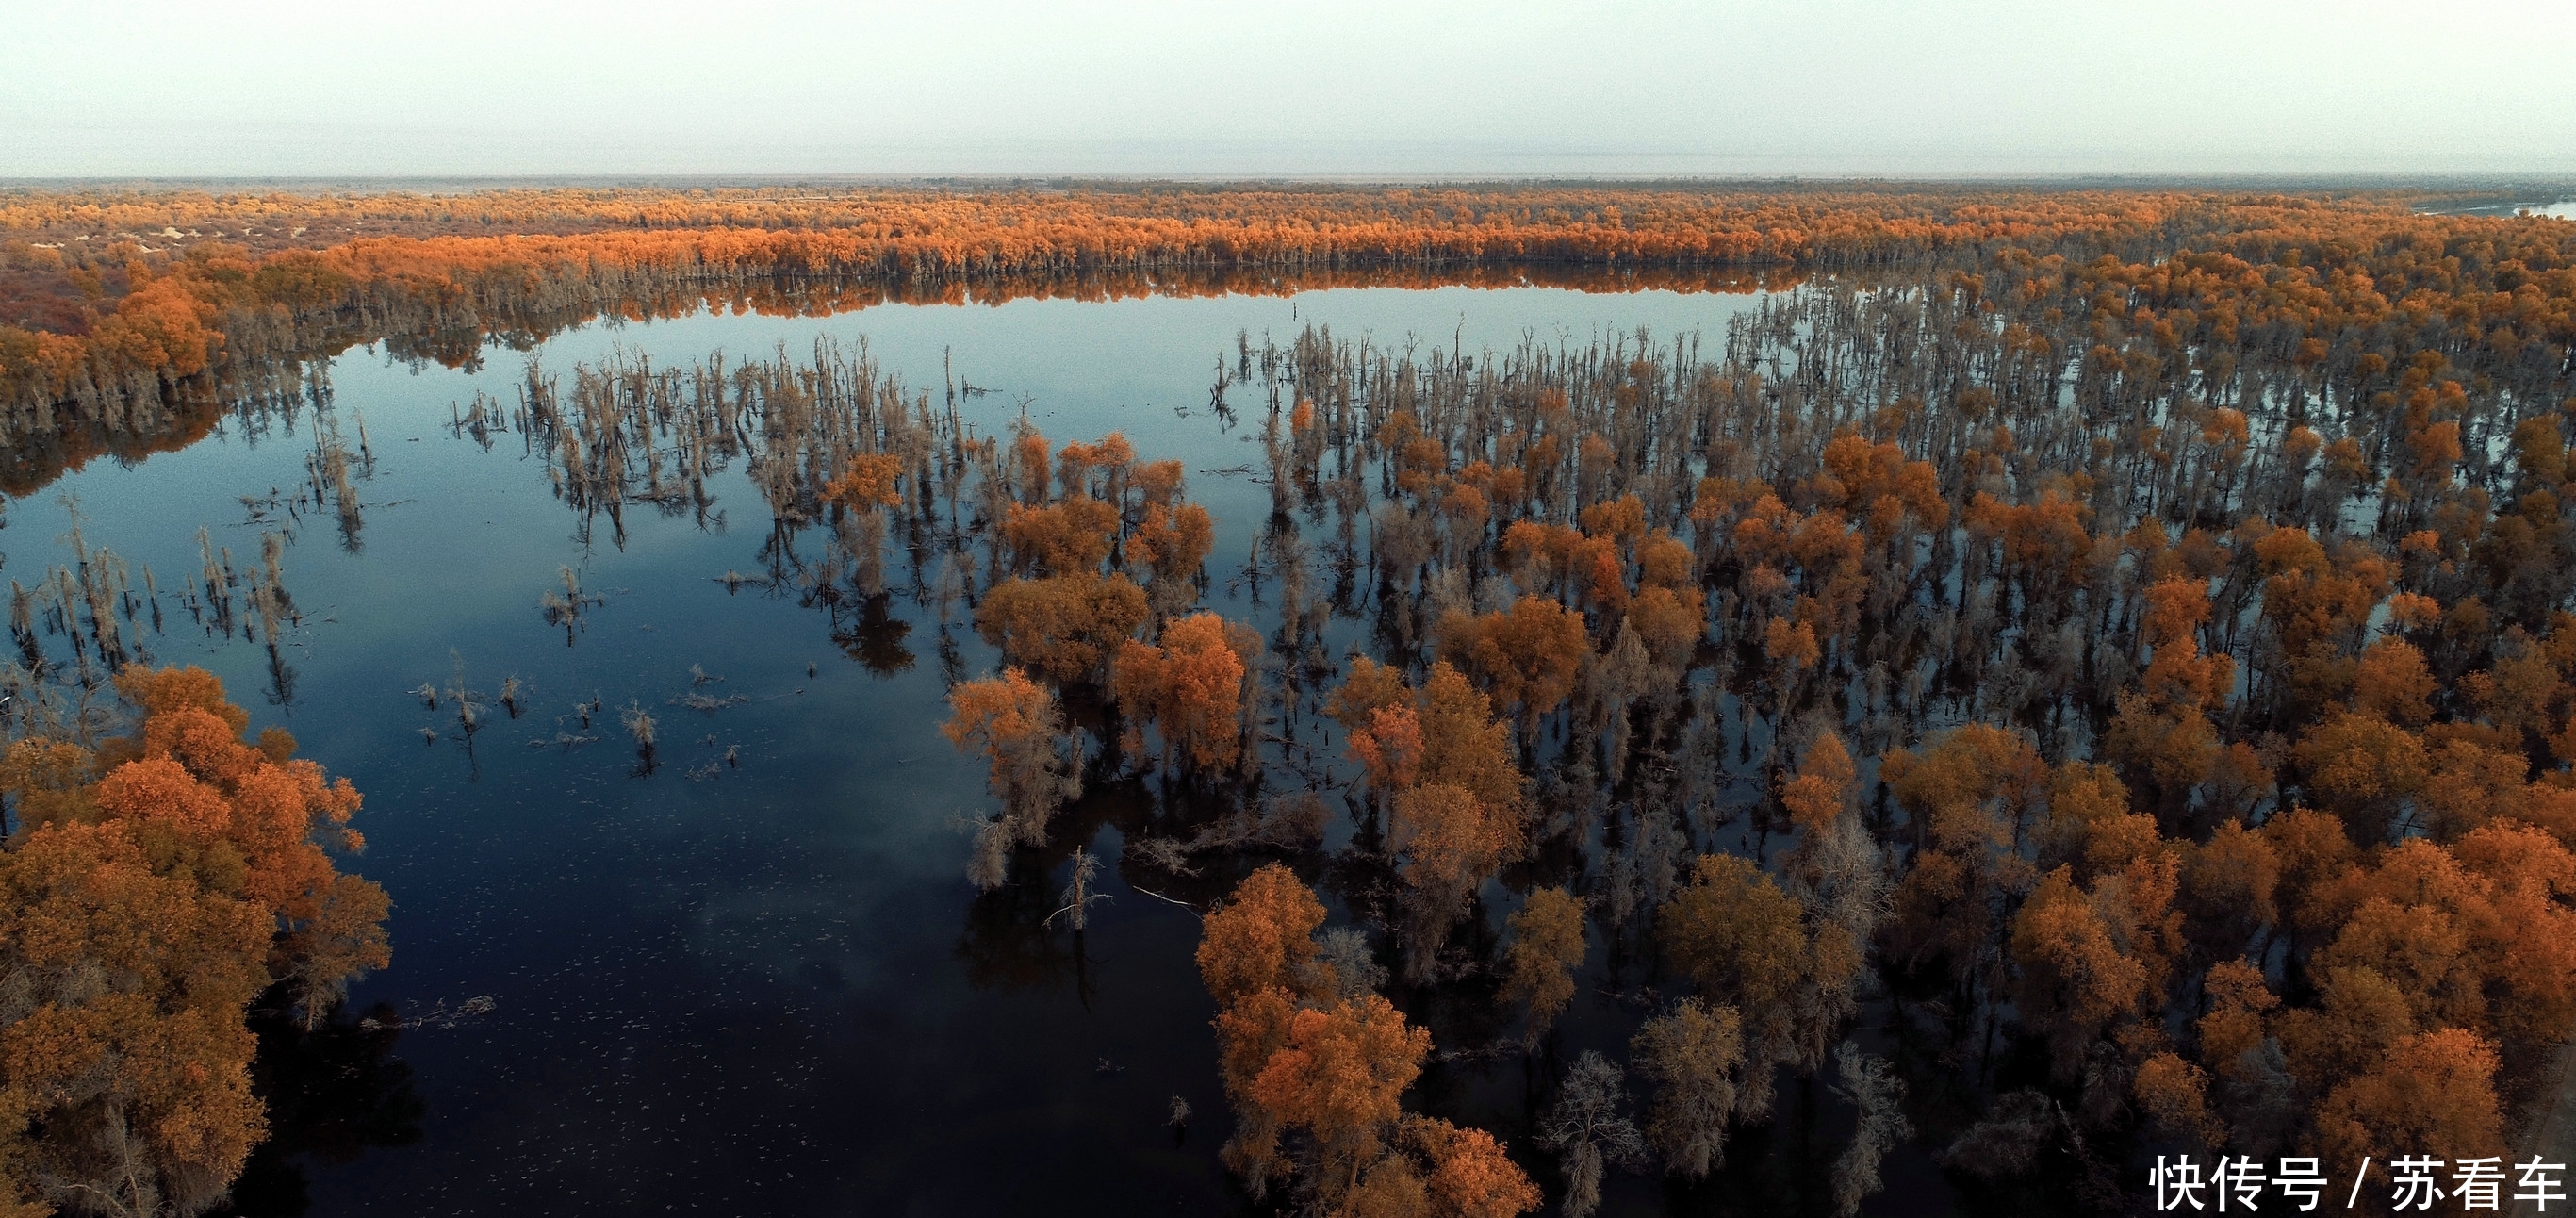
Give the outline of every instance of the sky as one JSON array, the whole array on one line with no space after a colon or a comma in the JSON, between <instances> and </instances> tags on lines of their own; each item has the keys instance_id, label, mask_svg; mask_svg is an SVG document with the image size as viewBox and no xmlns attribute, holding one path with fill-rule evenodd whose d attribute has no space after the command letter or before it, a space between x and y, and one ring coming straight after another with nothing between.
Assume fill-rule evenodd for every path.
<instances>
[{"instance_id":1,"label":"sky","mask_svg":"<svg viewBox=\"0 0 2576 1218\"><path fill-rule=\"evenodd\" d=\"M246 3L0 2L0 177L827 175L1501 176L2043 176L2111 174L2576 173L2576 2L2488 2L1881 3L1876 0L1597 4L1343 2L1255 3L770 2Z\"/></svg>"}]
</instances>

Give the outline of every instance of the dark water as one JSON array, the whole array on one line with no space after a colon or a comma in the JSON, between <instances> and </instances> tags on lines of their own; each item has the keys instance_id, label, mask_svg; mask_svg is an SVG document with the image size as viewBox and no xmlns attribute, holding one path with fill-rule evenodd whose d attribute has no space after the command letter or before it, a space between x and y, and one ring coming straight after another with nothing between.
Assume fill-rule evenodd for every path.
<instances>
[{"instance_id":1,"label":"dark water","mask_svg":"<svg viewBox=\"0 0 2576 1218\"><path fill-rule=\"evenodd\" d=\"M969 843L958 822L989 807L980 772L938 737L945 676L988 672L996 656L970 629L898 596L876 613L803 607L794 594L715 578L759 569L770 516L735 461L706 516L630 506L621 545L602 527L586 541L517 435L452 435L451 407L479 390L510 402L525 357L497 349L479 372L406 368L357 352L332 367L333 415L350 444L362 415L375 460L354 548L327 516L294 520L284 579L307 618L282 647L289 683L255 645L212 641L164 596L168 635L146 636L158 662L209 666L262 724L280 723L366 794L362 872L392 892L394 967L358 986L343 1018L402 1016L398 1034L344 1028L297 1077L333 1079L315 1134L264 1158L240 1191L245 1213L327 1215L669 1213L809 1214L1216 1213L1245 1208L1215 1157L1229 1124L1217 1079L1211 1007L1191 964L1196 918L1118 881L1084 937L1037 927L1061 878L979 899L961 877ZM1237 617L1259 617L1235 580L1270 501L1240 468L1258 464L1258 405L1238 386L1233 428L1207 410L1217 359L1233 362L1238 330L1286 344L1307 321L1387 345L1469 349L1702 330L1713 345L1750 296L1390 289L1249 297L884 308L822 320L715 316L571 332L537 352L557 372L622 346L665 367L707 355L805 357L818 335L868 345L886 368L941 400L944 352L961 378L991 391L962 403L988 434L1021 409L1056 443L1124 430L1144 460L1177 455L1220 524L1209 602ZM264 530L239 500L301 482L314 426L309 414L253 435L236 422L208 441L132 468L91 467L8 509L6 577L63 559L57 489L77 494L89 539L179 585L203 523L247 565ZM1426 1074L1419 1103L1508 1132L1530 1127L1524 1064L1509 1059ZM406 690L449 683L460 660L469 686L491 694L512 673L528 686L525 714L466 736ZM1108 856L1151 801L1137 784L1101 789L1057 820L1057 857L1080 842ZM611 708L639 700L661 719L658 767L646 776L609 714L580 747L530 747L582 728L569 712L595 697ZM1806 1174L1831 1129L1780 1130L1739 1141L1733 1156ZM605 600L568 641L537 607L565 564ZM1589 996L1566 1021L1566 1050L1619 1047L1635 1015ZM1917 1211L1938 1179L1917 1153L1890 1160L1890 1203ZM747 702L705 714L668 703L691 688L693 664ZM1645 1179L1623 1180L1610 1212L1654 1212L1671 1200ZM1417 1009L1438 1031L1500 1017ZM1198 1114L1182 1134L1165 1121L1175 1094ZM1733 1211L1746 1197L1700 1197L1683 1209Z\"/></svg>"}]
</instances>

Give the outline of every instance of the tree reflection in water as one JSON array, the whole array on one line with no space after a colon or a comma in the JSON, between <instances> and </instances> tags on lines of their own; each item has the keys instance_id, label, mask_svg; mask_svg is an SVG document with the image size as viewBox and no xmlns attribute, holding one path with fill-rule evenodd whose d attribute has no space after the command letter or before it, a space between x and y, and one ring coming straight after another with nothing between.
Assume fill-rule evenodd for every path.
<instances>
[{"instance_id":1,"label":"tree reflection in water","mask_svg":"<svg viewBox=\"0 0 2576 1218\"><path fill-rule=\"evenodd\" d=\"M909 621L888 614L890 595L881 593L859 599L855 620L845 620L836 605L834 611L835 627L831 635L832 641L875 676L885 677L909 670L915 664L915 655L903 644L911 629Z\"/></svg>"},{"instance_id":2,"label":"tree reflection in water","mask_svg":"<svg viewBox=\"0 0 2576 1218\"><path fill-rule=\"evenodd\" d=\"M228 1213L247 1218L282 1218L307 1212L309 1200L303 1162L339 1165L356 1161L371 1149L404 1146L420 1141L426 1107L415 1090L411 1066L393 1054L402 1020L391 1006L380 1002L360 1015L344 1010L308 1034L278 1004L263 1004L250 1023L260 1042L252 1082L267 1106L270 1137L253 1152L234 1188Z\"/></svg>"}]
</instances>

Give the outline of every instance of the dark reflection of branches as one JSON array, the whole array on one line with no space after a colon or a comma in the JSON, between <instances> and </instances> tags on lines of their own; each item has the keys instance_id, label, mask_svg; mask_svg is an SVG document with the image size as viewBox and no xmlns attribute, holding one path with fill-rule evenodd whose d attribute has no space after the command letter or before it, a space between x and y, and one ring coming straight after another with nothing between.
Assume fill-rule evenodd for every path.
<instances>
[{"instance_id":1,"label":"dark reflection of branches","mask_svg":"<svg viewBox=\"0 0 2576 1218\"><path fill-rule=\"evenodd\" d=\"M334 509L343 550L352 555L363 553L363 530L362 501L351 479L353 469L363 476L372 475L372 456L367 450L363 418L357 422L361 451L353 455L344 443L335 416L327 411L327 391L317 381L312 390L316 418L315 449L307 458L311 501L316 510L328 499Z\"/></svg>"},{"instance_id":2,"label":"dark reflection of branches","mask_svg":"<svg viewBox=\"0 0 2576 1218\"><path fill-rule=\"evenodd\" d=\"M1086 948L1084 931L1076 930L1071 933L1071 951L1074 967L1077 999L1086 1011L1091 1010L1091 999L1096 991L1097 979L1094 975L1094 968L1102 962L1091 957Z\"/></svg>"},{"instance_id":3,"label":"dark reflection of branches","mask_svg":"<svg viewBox=\"0 0 2576 1218\"><path fill-rule=\"evenodd\" d=\"M757 556L766 568L769 588L775 590L796 586L798 576L806 572L807 565L795 548L800 530L787 522L774 522L767 539L757 552Z\"/></svg>"},{"instance_id":4,"label":"dark reflection of branches","mask_svg":"<svg viewBox=\"0 0 2576 1218\"><path fill-rule=\"evenodd\" d=\"M233 1190L229 1212L249 1218L277 1218L305 1213L309 1204L303 1163L336 1165L354 1162L371 1149L409 1145L421 1139L425 1106L414 1088L411 1067L393 1054L401 1020L383 1003L366 1012L367 1024L347 1011L307 1034L280 1009L256 1014L250 1024L260 1041L252 1081L268 1108L269 1138L252 1154Z\"/></svg>"},{"instance_id":5,"label":"dark reflection of branches","mask_svg":"<svg viewBox=\"0 0 2576 1218\"><path fill-rule=\"evenodd\" d=\"M1050 820L1046 845L1015 850L1006 883L977 897L968 910L955 953L966 965L969 983L979 988L1057 988L1069 979L1074 981L1087 1004L1097 959L1078 959L1062 926L1050 931L1044 920L1061 906L1062 873L1077 849L1091 844L1103 828L1114 824L1130 835L1153 812L1154 798L1142 781L1130 778L1087 782L1085 796L1061 808Z\"/></svg>"},{"instance_id":6,"label":"dark reflection of branches","mask_svg":"<svg viewBox=\"0 0 2576 1218\"><path fill-rule=\"evenodd\" d=\"M272 643L267 649L269 684L265 696L268 703L290 713L298 679L297 669L285 662L279 649Z\"/></svg>"},{"instance_id":7,"label":"dark reflection of branches","mask_svg":"<svg viewBox=\"0 0 2576 1218\"><path fill-rule=\"evenodd\" d=\"M969 984L981 989L1057 991L1073 972L1073 959L1063 938L1050 932L1042 923L1053 908L1052 891L1026 851L1013 860L1013 881L978 896L968 907L955 952L964 965Z\"/></svg>"},{"instance_id":8,"label":"dark reflection of branches","mask_svg":"<svg viewBox=\"0 0 2576 1218\"><path fill-rule=\"evenodd\" d=\"M912 627L909 621L888 614L889 595L881 593L859 601L855 620L843 623L838 609L834 614L836 624L831 637L851 658L857 660L872 674L886 678L914 667L915 656L903 643Z\"/></svg>"},{"instance_id":9,"label":"dark reflection of branches","mask_svg":"<svg viewBox=\"0 0 2576 1218\"><path fill-rule=\"evenodd\" d=\"M967 679L961 650L951 632L943 625L938 633L937 654L939 658L943 685L952 688Z\"/></svg>"}]
</instances>

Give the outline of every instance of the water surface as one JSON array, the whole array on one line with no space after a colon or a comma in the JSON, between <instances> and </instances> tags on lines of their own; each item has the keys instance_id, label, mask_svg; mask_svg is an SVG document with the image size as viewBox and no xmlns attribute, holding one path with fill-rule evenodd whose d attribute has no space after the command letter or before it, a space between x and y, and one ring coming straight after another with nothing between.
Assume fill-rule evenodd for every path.
<instances>
[{"instance_id":1,"label":"water surface","mask_svg":"<svg viewBox=\"0 0 2576 1218\"><path fill-rule=\"evenodd\" d=\"M363 418L373 461L361 530L241 501L305 481L314 416L228 425L208 441L125 468L98 463L56 484L79 501L87 536L173 587L193 568L198 525L249 564L266 529L291 528L284 580L305 616L278 653L211 638L164 597L166 635L146 636L156 661L211 667L261 724L284 724L312 756L365 792L363 873L392 892L394 967L358 985L343 1018L403 1019L398 1034L343 1034L345 1088L321 1152L265 1156L240 1190L245 1213L331 1215L654 1213L877 1214L1226 1212L1243 1206L1214 1153L1230 1124L1217 1080L1211 1006L1192 969L1196 916L1106 877L1113 896L1083 937L1039 927L1053 883L978 897L963 879L966 819L989 808L981 773L937 735L947 679L990 672L997 657L971 630L899 595L871 610L806 608L795 592L717 578L761 569L770 516L735 461L705 511L629 505L622 530L580 528L519 436L458 434L450 420L478 392L512 402L529 356L494 348L475 370L409 366L360 350L331 364L331 417L351 444ZM1208 602L1235 617L1261 618L1239 574L1270 499L1250 475L1260 462L1258 385L1230 389L1233 423L1209 409L1218 363L1316 322L1383 347L1469 350L1703 335L1712 348L1748 296L1457 289L1340 289L1299 295L881 307L820 320L718 315L579 328L531 353L557 374L622 350L662 368L708 356L805 358L819 337L858 347L939 403L950 375L978 388L959 407L982 434L1021 414L1057 443L1123 430L1144 458L1179 457L1219 525ZM1529 1089L1518 1062L1427 1074L1420 1091L1447 1116L1526 1130ZM1053 848L1117 854L1121 826L1152 814L1149 790L1134 783L1100 789L1058 818ZM451 682L489 692L513 674L528 687L524 713L467 735L406 690ZM48 492L9 506L6 576L60 560L65 513ZM605 717L584 729L576 704L649 706L662 723L650 775ZM604 600L569 637L537 608L565 565ZM1584 1002L1567 1019L1567 1049L1618 1048L1632 1015ZM670 705L693 685L725 695L749 700L710 714ZM1612 1212L1660 1209L1657 1187L1626 1180ZM1929 1177L1928 1165L1890 1163L1893 1191ZM1184 1131L1166 1122L1175 1094L1198 1113ZM536 747L587 733L599 743Z\"/></svg>"}]
</instances>

